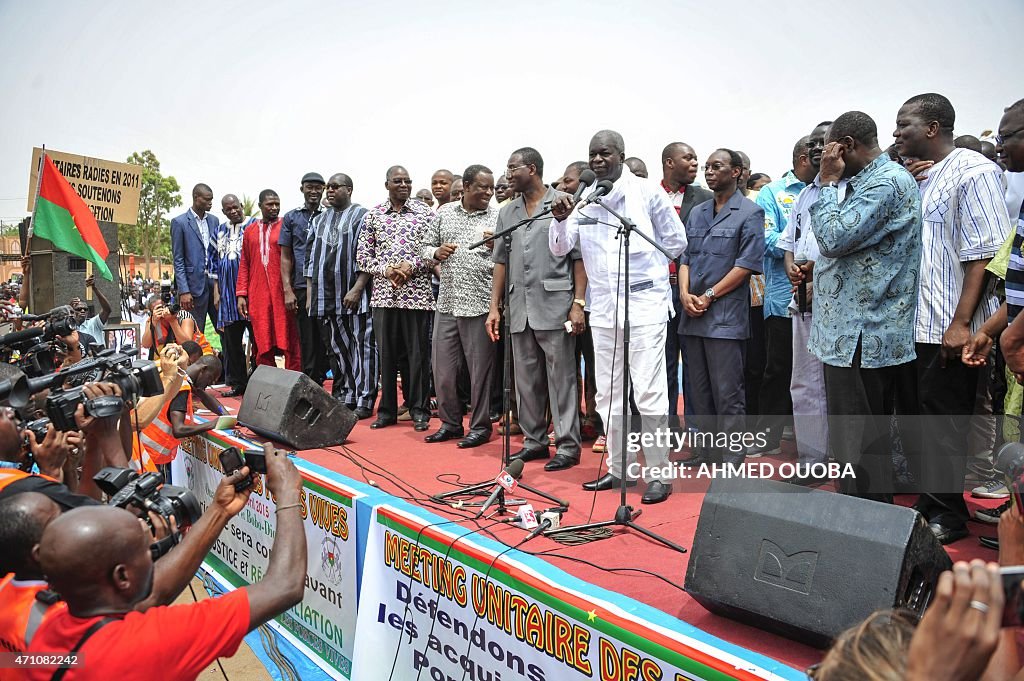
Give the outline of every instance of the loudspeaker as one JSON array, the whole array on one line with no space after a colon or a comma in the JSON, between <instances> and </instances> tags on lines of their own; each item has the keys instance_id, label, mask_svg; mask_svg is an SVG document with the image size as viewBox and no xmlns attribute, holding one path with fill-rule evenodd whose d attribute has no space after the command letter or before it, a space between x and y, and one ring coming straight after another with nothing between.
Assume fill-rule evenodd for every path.
<instances>
[{"instance_id":1,"label":"loudspeaker","mask_svg":"<svg viewBox=\"0 0 1024 681\"><path fill-rule=\"evenodd\" d=\"M930 601L939 575L953 565L921 515L913 509L762 479L714 479L703 502L683 588L709 611L819 647L827 647L838 634L880 609L903 608L921 614Z\"/></svg>"},{"instance_id":2,"label":"loudspeaker","mask_svg":"<svg viewBox=\"0 0 1024 681\"><path fill-rule=\"evenodd\" d=\"M356 415L341 402L334 398L304 374L276 367L259 366L249 379L238 417L239 423L272 440L286 444L296 450L312 449L344 443L357 420Z\"/></svg>"}]
</instances>

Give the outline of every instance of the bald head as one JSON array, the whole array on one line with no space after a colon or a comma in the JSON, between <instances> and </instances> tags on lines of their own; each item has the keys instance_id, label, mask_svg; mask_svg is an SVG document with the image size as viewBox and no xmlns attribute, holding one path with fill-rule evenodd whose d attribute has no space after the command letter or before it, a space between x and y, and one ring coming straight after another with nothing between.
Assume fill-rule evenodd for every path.
<instances>
[{"instance_id":1,"label":"bald head","mask_svg":"<svg viewBox=\"0 0 1024 681\"><path fill-rule=\"evenodd\" d=\"M61 512L60 506L47 496L34 492L25 492L0 500L0 545L5 549L0 554L0 574L14 573L21 579L41 579L44 575L33 555L33 549L40 541L45 529Z\"/></svg>"},{"instance_id":2,"label":"bald head","mask_svg":"<svg viewBox=\"0 0 1024 681\"><path fill-rule=\"evenodd\" d=\"M100 609L116 612L129 611L133 605L147 597L152 585L152 560L149 552L152 536L139 519L126 510L109 506L86 506L71 510L53 520L43 533L38 552L38 560L52 587L64 597L74 615L82 615Z\"/></svg>"}]
</instances>

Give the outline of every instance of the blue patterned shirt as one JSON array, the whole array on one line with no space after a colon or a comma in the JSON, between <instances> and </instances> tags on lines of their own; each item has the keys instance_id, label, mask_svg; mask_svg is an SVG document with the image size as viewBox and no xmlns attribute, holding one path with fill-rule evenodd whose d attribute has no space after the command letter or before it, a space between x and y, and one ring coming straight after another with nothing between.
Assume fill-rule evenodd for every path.
<instances>
[{"instance_id":1,"label":"blue patterned shirt","mask_svg":"<svg viewBox=\"0 0 1024 681\"><path fill-rule=\"evenodd\" d=\"M765 278L764 317L776 316L781 317L790 317L788 305L792 297L792 287L785 270L784 255L785 251L777 245L788 223L791 212L801 191L807 185L790 170L783 177L768 184L759 191L755 202L765 211L765 239L764 270Z\"/></svg>"},{"instance_id":2,"label":"blue patterned shirt","mask_svg":"<svg viewBox=\"0 0 1024 681\"><path fill-rule=\"evenodd\" d=\"M921 252L921 200L916 181L903 167L881 154L850 180L846 197L840 205L836 188L824 187L810 211L812 228L823 256L815 264L815 307L808 349L826 364L839 367L851 367L859 340L861 344L861 367L880 368L911 362L916 357L914 326Z\"/></svg>"}]
</instances>

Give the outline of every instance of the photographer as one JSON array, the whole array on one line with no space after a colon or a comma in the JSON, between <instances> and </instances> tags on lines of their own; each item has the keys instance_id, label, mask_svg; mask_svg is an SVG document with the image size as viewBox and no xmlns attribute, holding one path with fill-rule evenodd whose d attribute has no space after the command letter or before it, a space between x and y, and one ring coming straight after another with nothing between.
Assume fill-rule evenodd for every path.
<instances>
[{"instance_id":1,"label":"photographer","mask_svg":"<svg viewBox=\"0 0 1024 681\"><path fill-rule=\"evenodd\" d=\"M166 607L154 607L142 613L132 611L158 591L155 569L184 548L184 543L154 565L150 552L151 536L129 512L109 507L76 509L54 520L44 531L38 552L39 561L52 587L64 597L68 609L46 617L29 646L29 652L64 653L78 649L84 661L83 666L70 668L63 681L83 681L87 679L153 678L194 679L217 657L234 655L245 634L299 602L303 596L307 559L306 540L302 525L299 472L286 456L266 444L267 485L277 500L277 529L266 575L260 582L202 602ZM217 494L232 492L231 502L225 507L218 502L211 507L216 518L201 528L198 522L185 539L202 532L210 545L225 525L230 511L237 512L245 504L250 491L238 493L220 486ZM28 679L50 680L56 667L40 667L29 670ZM245 468L226 480L229 484L241 479L249 470Z\"/></svg>"},{"instance_id":2,"label":"photographer","mask_svg":"<svg viewBox=\"0 0 1024 681\"><path fill-rule=\"evenodd\" d=\"M212 355L213 351L201 329L198 328L194 317L187 310L179 310L177 315L173 314L168 305L160 296L154 295L147 302L148 317L145 321L141 347L151 350L150 358L155 358L168 343L180 344L185 341L191 340L198 343L206 355Z\"/></svg>"},{"instance_id":3,"label":"photographer","mask_svg":"<svg viewBox=\"0 0 1024 681\"><path fill-rule=\"evenodd\" d=\"M92 289L100 306L100 312L92 317L88 317L88 309L78 297L73 298L70 303L75 315L80 333L87 335L91 338L93 342L105 345L103 329L111 313L111 305L100 289L95 287L95 278L93 274L85 279L85 286L87 290Z\"/></svg>"}]
</instances>

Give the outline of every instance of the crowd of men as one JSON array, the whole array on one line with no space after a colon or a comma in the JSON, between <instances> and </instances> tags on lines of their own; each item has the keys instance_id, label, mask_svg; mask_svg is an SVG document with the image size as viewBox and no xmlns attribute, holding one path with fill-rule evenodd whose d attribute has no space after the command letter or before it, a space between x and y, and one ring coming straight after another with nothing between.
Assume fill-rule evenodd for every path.
<instances>
[{"instance_id":1,"label":"crowd of men","mask_svg":"<svg viewBox=\"0 0 1024 681\"><path fill-rule=\"evenodd\" d=\"M258 218L244 216L235 195L223 196L224 224L211 215L213 191L196 184L191 209L171 222L175 282L180 305L203 330L208 315L222 334L229 383L242 395L246 380L241 338L247 328L255 343L256 364L274 364L278 355L322 384L330 371L335 395L378 430L405 420L424 433L435 410L441 425L424 439L474 448L490 440L495 420L525 436L517 457L556 472L578 464L584 437L607 452L608 472L585 487L610 490L626 475L617 452L624 375L621 359L626 298L630 312L629 403L634 415L673 416L682 392L685 427L699 432L761 430L767 437L747 450L694 446L689 465L774 453L792 429L800 463L853 463L857 477L838 481L840 490L889 502L898 482L916 485L922 493L918 508L944 543L966 534L965 473L985 498L1008 494L991 465L997 435L993 410L993 339L1015 315L1014 255L1000 270L998 252L1009 254L1021 196L1014 158L1020 103L1007 108L994 145L954 135L955 109L943 95L911 97L895 116L894 144L883 152L874 120L857 111L812 126L794 142L791 167L777 179L750 172L750 159L741 151L721 147L703 157L704 188L696 184L701 157L687 143L671 142L663 150L661 183L648 180L644 161L627 157L623 137L608 129L592 136L587 161L574 162L549 183L540 151L526 146L510 152L503 174L474 163L459 176L440 169L418 193L405 167L394 164L385 175L386 200L369 209L354 202L350 175L307 173L299 182L303 205L281 215L281 197L271 189L260 193ZM628 295L625 287L616 214L624 214L662 250L640 238L631 239ZM503 329L508 327L515 398L510 420L502 417ZM580 174L588 169L613 186L607 195L579 210L597 185L577 191ZM649 479L642 501L661 502L671 493L671 479ZM643 458L656 468L671 452L647 446ZM822 484L820 469L807 468L799 483ZM889 424L889 415L935 417ZM1010 307L999 308L1003 278ZM903 445L894 471L893 440Z\"/></svg>"}]
</instances>

